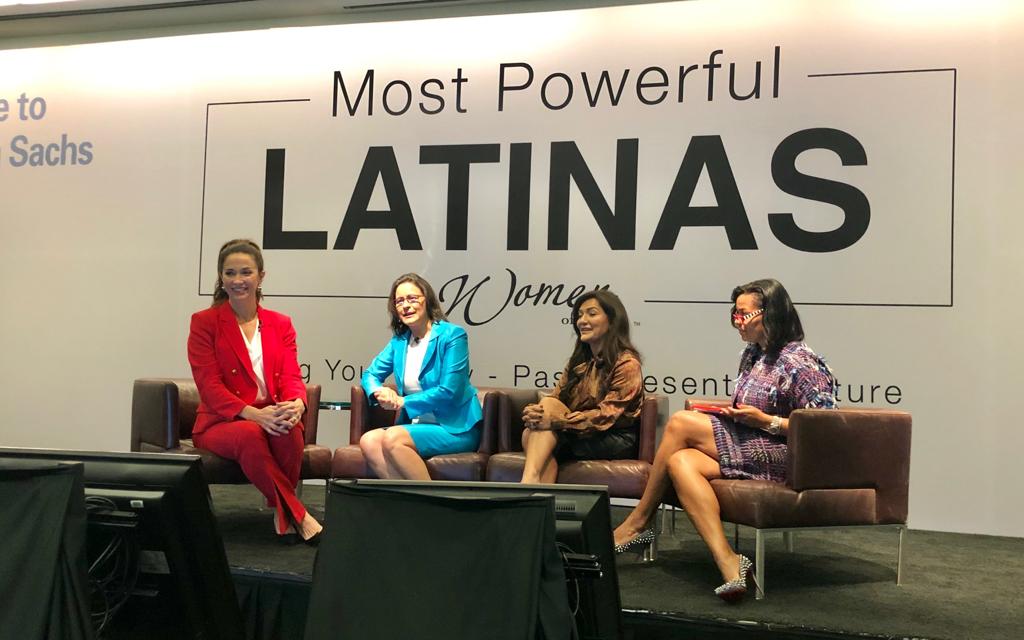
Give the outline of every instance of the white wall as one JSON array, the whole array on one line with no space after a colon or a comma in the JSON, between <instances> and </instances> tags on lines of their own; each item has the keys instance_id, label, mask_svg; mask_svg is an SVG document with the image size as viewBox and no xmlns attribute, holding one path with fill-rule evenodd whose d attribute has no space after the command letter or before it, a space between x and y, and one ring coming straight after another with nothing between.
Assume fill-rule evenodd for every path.
<instances>
[{"instance_id":1,"label":"white wall","mask_svg":"<svg viewBox=\"0 0 1024 640\"><path fill-rule=\"evenodd\" d=\"M331 377L328 363L366 363L386 339L383 301L312 296L381 295L400 271L420 270L437 285L463 273L482 280L477 311L496 304L509 267L523 283L610 284L627 302L648 375L705 378L734 374L739 345L722 304L659 304L652 299L722 301L741 280L778 276L798 301L834 303L800 307L810 344L831 361L844 385L900 387L898 404L878 395L873 403L914 413L910 525L919 528L1024 536L1014 455L1024 444L1012 410L1021 298L1010 285L1019 277L1021 134L1018 119L1024 13L1009 2L915 3L698 1L559 12L238 32L0 51L0 98L10 101L9 117L0 123L0 300L6 301L0 336L5 365L0 384L0 444L15 446L126 449L132 380L139 376L188 376L184 348L189 314L208 304L217 245L231 235L262 236L265 148L286 148L285 228L327 231L332 245L369 146L391 146L398 160L424 250L402 252L392 231L363 230L353 251L268 251L267 305L293 316L299 333L300 357L330 399L345 399L349 382ZM796 164L801 171L856 186L872 204L869 232L845 251L806 254L776 240L766 214L791 210L804 228L827 231L843 221L837 207L784 194L771 179L771 154L787 134L813 127L840 128L864 145L867 165L843 167L831 151L809 150ZM759 248L733 251L720 227L683 229L672 251L647 250L688 142L699 135L720 135ZM575 140L605 197L613 202L616 139L639 140L636 249L611 251L575 187L571 191L569 246L564 252L547 248L549 144ZM513 385L516 364L555 372L572 344L564 307L525 305L470 330L476 383ZM330 117L333 70L357 81L369 67L388 79L449 78L463 67L465 114L449 109L434 117L421 114ZM686 100L647 107L626 95L619 107L583 105L579 74L659 66L702 65L720 48L715 99L706 101L706 71L699 68L686 81ZM468 251L445 249L446 167L419 164L420 145L499 143L501 160L471 167ZM528 92L511 94L505 111L496 112L497 67L502 62L530 62L541 78L558 70L576 77L576 99L563 110L546 109ZM529 252L505 250L510 143L533 143ZM86 166L13 167L15 136L44 144L61 140L93 144L94 159ZM737 102L727 97L728 62L735 62L745 92L756 60L763 63L762 99ZM322 413L321 442L332 447L345 441L347 413ZM22 92L47 100L46 116L22 122L16 100ZM956 119L952 71L814 78L819 73L955 69ZM270 100L309 97L309 103L209 107L209 103ZM779 98L769 98L773 47L781 50ZM716 203L705 174L691 204ZM369 208L390 207L378 189ZM680 408L685 394L676 390L671 403ZM464 302L451 315L464 323Z\"/></svg>"}]
</instances>

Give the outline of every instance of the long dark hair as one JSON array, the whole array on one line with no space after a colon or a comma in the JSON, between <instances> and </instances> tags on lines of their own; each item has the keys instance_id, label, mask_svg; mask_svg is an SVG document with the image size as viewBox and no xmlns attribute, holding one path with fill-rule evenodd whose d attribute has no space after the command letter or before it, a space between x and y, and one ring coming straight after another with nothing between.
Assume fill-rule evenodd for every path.
<instances>
[{"instance_id":1,"label":"long dark hair","mask_svg":"<svg viewBox=\"0 0 1024 640\"><path fill-rule=\"evenodd\" d=\"M798 313L788 293L782 284L776 280L768 278L754 281L735 287L731 296L732 304L731 314L737 313L735 303L738 297L745 294L758 295L763 312L762 321L767 337L767 351L772 354L777 354L787 343L804 340L804 333Z\"/></svg>"},{"instance_id":2,"label":"long dark hair","mask_svg":"<svg viewBox=\"0 0 1024 640\"><path fill-rule=\"evenodd\" d=\"M388 298L388 310L391 330L396 337L409 329L402 321L395 306L395 298L397 287L404 283L411 283L420 289L424 296L424 302L427 315L432 322L447 319L436 294L431 286L426 280L416 273L407 273L398 277L391 286Z\"/></svg>"},{"instance_id":3,"label":"long dark hair","mask_svg":"<svg viewBox=\"0 0 1024 640\"><path fill-rule=\"evenodd\" d=\"M608 318L609 324L596 365L602 372L600 391L601 396L605 393L615 364L624 352L630 353L639 360L641 355L630 340L630 321L624 306L618 296L611 291L598 289L582 294L574 303L571 318L571 322L577 337L574 348L566 367L565 377L558 399L568 405L573 389L580 383L580 377L576 367L594 358L590 345L580 340L580 331L576 323L579 317L581 305L589 300L596 300Z\"/></svg>"},{"instance_id":4,"label":"long dark hair","mask_svg":"<svg viewBox=\"0 0 1024 640\"><path fill-rule=\"evenodd\" d=\"M211 306L217 306L228 299L228 295L223 286L221 279L224 263L228 256L238 253L249 255L253 258L260 274L264 273L264 261L260 247L254 241L247 239L232 239L223 244L219 251L217 266L217 277ZM261 288L257 288L256 296L258 303L263 297Z\"/></svg>"}]
</instances>

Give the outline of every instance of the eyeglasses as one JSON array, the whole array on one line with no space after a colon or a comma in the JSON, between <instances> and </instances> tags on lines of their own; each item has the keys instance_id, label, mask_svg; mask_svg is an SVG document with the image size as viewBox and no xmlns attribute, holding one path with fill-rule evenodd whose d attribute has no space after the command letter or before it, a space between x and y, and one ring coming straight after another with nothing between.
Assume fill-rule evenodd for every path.
<instances>
[{"instance_id":1,"label":"eyeglasses","mask_svg":"<svg viewBox=\"0 0 1024 640\"><path fill-rule=\"evenodd\" d=\"M415 295L412 295L401 298L397 298L393 301L396 308L400 307L404 304L408 303L409 305L416 306L423 302L423 296Z\"/></svg>"},{"instance_id":2,"label":"eyeglasses","mask_svg":"<svg viewBox=\"0 0 1024 640\"><path fill-rule=\"evenodd\" d=\"M742 324L745 324L754 318L764 313L764 309L759 309L745 314L735 313L731 316L733 326L736 327Z\"/></svg>"}]
</instances>

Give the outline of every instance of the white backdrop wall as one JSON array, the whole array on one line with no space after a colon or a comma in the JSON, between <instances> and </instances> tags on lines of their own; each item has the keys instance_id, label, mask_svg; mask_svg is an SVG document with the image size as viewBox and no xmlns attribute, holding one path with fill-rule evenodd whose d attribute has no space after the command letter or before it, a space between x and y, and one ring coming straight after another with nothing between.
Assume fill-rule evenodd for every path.
<instances>
[{"instance_id":1,"label":"white backdrop wall","mask_svg":"<svg viewBox=\"0 0 1024 640\"><path fill-rule=\"evenodd\" d=\"M1020 342L1019 254L1022 151L1019 113L1024 12L1011 3L699 0L613 8L280 29L0 51L0 267L3 445L127 449L131 382L138 376L189 376L184 347L190 313L209 304L218 246L228 237L249 236L266 245L268 306L292 315L299 333L301 362L328 399L347 399L349 385L387 338L384 295L396 274L419 270L440 290L452 319L468 327L476 384L545 387L569 354L573 334L566 324L572 292L605 284L623 296L652 391L669 395L674 409L689 395L726 394L742 346L726 321L730 288L757 277L779 277L799 304L810 344L829 359L842 382L842 403L905 409L914 414L910 525L919 528L1024 536L1016 462L1024 446L1013 396ZM320 442L334 447L347 441L347 414L323 413Z\"/></svg>"}]
</instances>

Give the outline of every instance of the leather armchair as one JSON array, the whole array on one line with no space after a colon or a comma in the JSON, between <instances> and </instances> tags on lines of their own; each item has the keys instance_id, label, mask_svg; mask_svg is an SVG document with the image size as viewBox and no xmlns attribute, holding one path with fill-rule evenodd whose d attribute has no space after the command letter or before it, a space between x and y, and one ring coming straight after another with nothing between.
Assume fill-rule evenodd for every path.
<instances>
[{"instance_id":1,"label":"leather armchair","mask_svg":"<svg viewBox=\"0 0 1024 640\"><path fill-rule=\"evenodd\" d=\"M489 457L496 450L499 397L487 388L478 388L478 394L483 410L481 441L477 451L433 456L425 460L431 479L440 480L477 481L483 480ZM361 385L356 384L351 389L350 424L349 445L335 449L332 465L331 476L337 478L375 478L376 476L367 465L358 443L363 434L372 429L395 425L400 411L388 410L376 405L371 406Z\"/></svg>"},{"instance_id":2,"label":"leather armchair","mask_svg":"<svg viewBox=\"0 0 1024 640\"><path fill-rule=\"evenodd\" d=\"M208 483L231 484L247 484L247 480L238 464L206 450L195 447L190 437L200 399L197 387L191 378L145 378L134 380L132 401L131 451L194 454L200 456L204 475ZM307 384L307 409L302 417L305 439L301 478L329 478L331 461L331 449L316 444L321 386Z\"/></svg>"},{"instance_id":3,"label":"leather armchair","mask_svg":"<svg viewBox=\"0 0 1024 640\"><path fill-rule=\"evenodd\" d=\"M557 482L567 484L594 484L607 486L611 497L638 499L643 494L654 458L656 428L666 417L668 402L665 396L647 395L641 409L639 421L639 445L638 458L630 460L585 460L562 463L559 467ZM534 389L500 389L508 406L501 411L502 419L499 430L499 452L491 457L487 470L487 481L517 482L521 480L525 457L522 452L521 435L523 430L522 413L527 404L534 403L547 392Z\"/></svg>"},{"instance_id":4,"label":"leather armchair","mask_svg":"<svg viewBox=\"0 0 1024 640\"><path fill-rule=\"evenodd\" d=\"M795 411L789 416L788 442L789 448L788 479L785 484L766 481L717 479L710 482L721 506L721 520L755 528L755 571L759 581L757 598L764 598L764 533L783 532L792 546L788 534L802 530L847 527L882 527L897 530L898 536L896 583L901 583L902 546L908 513L910 455L912 418L908 412L865 408L832 410L804 409ZM665 499L668 503L679 504L671 489ZM718 401L691 399L686 406L693 402L722 404Z\"/></svg>"}]
</instances>

